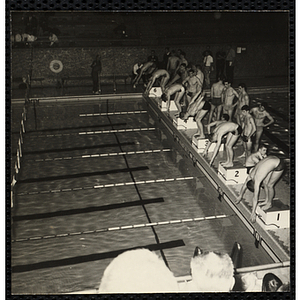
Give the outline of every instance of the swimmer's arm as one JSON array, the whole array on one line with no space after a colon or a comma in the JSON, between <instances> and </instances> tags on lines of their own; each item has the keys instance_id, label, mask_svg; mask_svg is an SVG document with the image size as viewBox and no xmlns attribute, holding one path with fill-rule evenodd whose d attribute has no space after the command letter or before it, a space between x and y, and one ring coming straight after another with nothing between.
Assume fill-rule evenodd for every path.
<instances>
[{"instance_id":1,"label":"swimmer's arm","mask_svg":"<svg viewBox=\"0 0 300 300\"><path fill-rule=\"evenodd\" d=\"M197 92L191 100L190 104L189 105L189 106L194 103L197 98L201 92L201 90ZM199 98L200 101L199 102L203 99L203 97L202 95L200 100Z\"/></svg>"},{"instance_id":2,"label":"swimmer's arm","mask_svg":"<svg viewBox=\"0 0 300 300\"><path fill-rule=\"evenodd\" d=\"M256 210L258 202L258 198L260 183L261 182L257 183L259 182L254 182L254 191L253 196L252 211L250 219L253 224L256 220Z\"/></svg>"},{"instance_id":3,"label":"swimmer's arm","mask_svg":"<svg viewBox=\"0 0 300 300\"><path fill-rule=\"evenodd\" d=\"M185 85L187 82L189 78L190 80L190 76L186 77L182 82L182 85Z\"/></svg>"},{"instance_id":4,"label":"swimmer's arm","mask_svg":"<svg viewBox=\"0 0 300 300\"><path fill-rule=\"evenodd\" d=\"M251 179L249 175L248 175L242 187L239 195L235 202L237 204L239 204L241 201L247 188L247 184L249 180L250 181Z\"/></svg>"},{"instance_id":5,"label":"swimmer's arm","mask_svg":"<svg viewBox=\"0 0 300 300\"><path fill-rule=\"evenodd\" d=\"M170 94L169 93L165 94L167 95L166 108L167 106L167 112L169 112L170 102Z\"/></svg>"},{"instance_id":6,"label":"swimmer's arm","mask_svg":"<svg viewBox=\"0 0 300 300\"><path fill-rule=\"evenodd\" d=\"M205 156L207 155L208 151L208 150L210 147L212 143L213 142L209 141L208 142L206 146L202 155Z\"/></svg>"},{"instance_id":7,"label":"swimmer's arm","mask_svg":"<svg viewBox=\"0 0 300 300\"><path fill-rule=\"evenodd\" d=\"M197 94L199 92L201 92L201 83L198 77L196 77L197 81L196 82L196 90Z\"/></svg>"},{"instance_id":8,"label":"swimmer's arm","mask_svg":"<svg viewBox=\"0 0 300 300\"><path fill-rule=\"evenodd\" d=\"M263 126L266 127L267 127L273 123L274 123L274 118L268 113L266 113L266 117L270 120L268 123Z\"/></svg>"},{"instance_id":9,"label":"swimmer's arm","mask_svg":"<svg viewBox=\"0 0 300 300\"><path fill-rule=\"evenodd\" d=\"M172 85L175 81L177 81L180 77L177 73L173 79L172 79L170 83L168 83L168 86Z\"/></svg>"},{"instance_id":10,"label":"swimmer's arm","mask_svg":"<svg viewBox=\"0 0 300 300\"><path fill-rule=\"evenodd\" d=\"M167 71L169 71L170 65L170 58L168 58L167 69Z\"/></svg>"},{"instance_id":11,"label":"swimmer's arm","mask_svg":"<svg viewBox=\"0 0 300 300\"><path fill-rule=\"evenodd\" d=\"M245 105L248 105L249 107L249 97L247 94L245 97ZM251 112L251 111L250 110L250 112Z\"/></svg>"},{"instance_id":12,"label":"swimmer's arm","mask_svg":"<svg viewBox=\"0 0 300 300\"><path fill-rule=\"evenodd\" d=\"M221 94L221 102L224 103L225 97L225 87L224 87Z\"/></svg>"},{"instance_id":13,"label":"swimmer's arm","mask_svg":"<svg viewBox=\"0 0 300 300\"><path fill-rule=\"evenodd\" d=\"M218 153L221 143L222 135L221 137L219 136L218 135L218 139L216 144L214 150L212 157L209 163L210 167L211 166L214 160Z\"/></svg>"},{"instance_id":14,"label":"swimmer's arm","mask_svg":"<svg viewBox=\"0 0 300 300\"><path fill-rule=\"evenodd\" d=\"M212 122L209 124L207 126L208 133L210 134L210 128L216 125L217 126L220 121L216 121Z\"/></svg>"},{"instance_id":15,"label":"swimmer's arm","mask_svg":"<svg viewBox=\"0 0 300 300\"><path fill-rule=\"evenodd\" d=\"M256 126L254 121L253 118L250 118L250 122L252 126L251 128L252 128L251 132L249 136L249 138L253 136L252 135L256 132Z\"/></svg>"},{"instance_id":16,"label":"swimmer's arm","mask_svg":"<svg viewBox=\"0 0 300 300\"><path fill-rule=\"evenodd\" d=\"M231 89L233 90L233 94L238 98L239 98L239 95L235 89Z\"/></svg>"},{"instance_id":17,"label":"swimmer's arm","mask_svg":"<svg viewBox=\"0 0 300 300\"><path fill-rule=\"evenodd\" d=\"M214 97L214 89L215 88L211 87L210 94L211 99L215 98Z\"/></svg>"}]
</instances>

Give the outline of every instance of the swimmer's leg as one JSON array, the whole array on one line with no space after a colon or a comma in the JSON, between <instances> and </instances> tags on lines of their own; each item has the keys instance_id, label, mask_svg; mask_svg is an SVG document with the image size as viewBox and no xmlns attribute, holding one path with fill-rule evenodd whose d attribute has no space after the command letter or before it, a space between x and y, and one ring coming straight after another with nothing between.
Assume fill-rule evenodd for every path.
<instances>
[{"instance_id":1,"label":"swimmer's leg","mask_svg":"<svg viewBox=\"0 0 300 300\"><path fill-rule=\"evenodd\" d=\"M216 107L215 105L211 104L211 107L208 119L208 124L210 124L211 123L213 114Z\"/></svg>"},{"instance_id":2,"label":"swimmer's leg","mask_svg":"<svg viewBox=\"0 0 300 300\"><path fill-rule=\"evenodd\" d=\"M258 151L258 146L259 148L260 141L263 131L263 127L261 126L257 126L255 136L255 140L254 147L253 151L256 152Z\"/></svg>"},{"instance_id":3,"label":"swimmer's leg","mask_svg":"<svg viewBox=\"0 0 300 300\"><path fill-rule=\"evenodd\" d=\"M203 127L202 120L204 118L208 111L206 110L201 110L197 113L196 117L196 121L198 129L198 132L200 136L200 138L205 138Z\"/></svg>"},{"instance_id":4,"label":"swimmer's leg","mask_svg":"<svg viewBox=\"0 0 300 300\"><path fill-rule=\"evenodd\" d=\"M221 117L222 110L223 106L221 105L220 104L217 108L217 117L216 121L219 121Z\"/></svg>"},{"instance_id":5,"label":"swimmer's leg","mask_svg":"<svg viewBox=\"0 0 300 300\"><path fill-rule=\"evenodd\" d=\"M263 181L263 184L265 192L265 200L260 202L259 201L259 206L263 206L267 204L268 203L269 195L269 189L267 187L270 180L271 176L273 172L269 172L269 174L267 175Z\"/></svg>"},{"instance_id":6,"label":"swimmer's leg","mask_svg":"<svg viewBox=\"0 0 300 300\"><path fill-rule=\"evenodd\" d=\"M266 186L265 187L268 191L268 198L266 198L267 204L263 206L262 207L263 210L266 210L272 207L272 201L274 197L275 193L274 185L280 178L283 173L283 170L278 172L277 171L273 171L271 174L270 178Z\"/></svg>"},{"instance_id":7,"label":"swimmer's leg","mask_svg":"<svg viewBox=\"0 0 300 300\"><path fill-rule=\"evenodd\" d=\"M233 121L232 120L233 109L231 107L229 110L228 108L229 121Z\"/></svg>"},{"instance_id":8,"label":"swimmer's leg","mask_svg":"<svg viewBox=\"0 0 300 300\"><path fill-rule=\"evenodd\" d=\"M239 135L234 135L231 133L229 133L231 136L229 140L228 137L225 146L226 150L227 148L227 162L224 164L222 165L225 167L232 167L233 165L233 158L234 154L233 149L233 145L235 144L239 137Z\"/></svg>"}]
</instances>

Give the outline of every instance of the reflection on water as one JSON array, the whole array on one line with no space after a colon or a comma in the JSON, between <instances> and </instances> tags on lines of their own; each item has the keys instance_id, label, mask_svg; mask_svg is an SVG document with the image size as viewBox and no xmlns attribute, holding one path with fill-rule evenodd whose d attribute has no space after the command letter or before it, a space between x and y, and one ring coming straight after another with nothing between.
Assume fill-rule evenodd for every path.
<instances>
[{"instance_id":1,"label":"reflection on water","mask_svg":"<svg viewBox=\"0 0 300 300\"><path fill-rule=\"evenodd\" d=\"M122 226L226 214L233 215L226 203L218 200L218 194L202 173L197 170L182 149L177 147L174 141L168 137L168 133L158 129L154 131L131 132L85 136L70 135L66 137L43 138L26 136L24 151L41 150L40 154L24 156L24 168L21 179L47 177L65 175L64 179L41 182L26 183L18 185L18 193L36 191L139 181L192 177L192 179L167 182L163 181L126 186L114 186L106 188L80 190L66 192L18 196L13 214L17 216L35 215L39 213L60 212L60 216L14 222L15 238L42 236L53 234L75 233ZM112 251L172 242L174 246L162 250L172 271L176 276L189 274L189 263L196 245L205 250L212 250L230 253L235 241L239 242L244 248L243 266L271 263L272 261L262 249L257 249L254 244L254 239L235 215L225 219L183 223L89 234L84 234L52 239L12 243L12 265L30 268L34 266L44 266L48 260L56 263L72 261L72 263L54 267L43 267L21 273L15 272L12 276L12 293L62 293L98 287L104 269L112 259L109 255ZM62 128L71 127L61 132L66 133L76 132L72 127L125 122L126 126L120 128L152 127L155 122L148 114L106 116L93 118L80 118L79 114L92 112L93 105L83 105L66 105L62 108L42 105L38 108L41 129ZM37 159L80 156L86 154L146 150L150 149L173 149L169 152L99 157L50 161L33 161ZM147 168L126 173L113 173L75 178L67 177L72 174L88 173L128 168L137 168L145 165ZM144 101L115 102L112 107L115 111L145 109ZM109 205L117 205L106 210L95 209L93 212L83 213L63 214L64 211ZM125 207L118 206L118 204L133 201L154 199L163 197L163 201ZM60 152L44 152L48 149L60 149ZM33 130L34 123L31 118L29 122ZM98 149L91 146L102 145ZM106 144L116 146L102 147ZM79 150L83 145L87 148Z\"/></svg>"}]
</instances>

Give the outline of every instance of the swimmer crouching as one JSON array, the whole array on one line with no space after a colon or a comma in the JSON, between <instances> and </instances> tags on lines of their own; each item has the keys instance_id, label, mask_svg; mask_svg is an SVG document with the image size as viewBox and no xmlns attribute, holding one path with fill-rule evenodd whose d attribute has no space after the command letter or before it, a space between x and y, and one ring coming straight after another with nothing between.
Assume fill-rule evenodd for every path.
<instances>
[{"instance_id":1,"label":"swimmer crouching","mask_svg":"<svg viewBox=\"0 0 300 300\"><path fill-rule=\"evenodd\" d=\"M238 205L241 201L247 188L253 192L252 206L252 210L250 219L253 224L256 220L256 209L258 204L258 200L260 189L261 184L263 184L266 196L266 200L260 203L259 204L264 211L265 211L272 207L272 201L274 197L275 193L274 184L279 180L283 173L285 168L284 160L275 156L268 156L257 163L255 167L251 170L242 187L239 195L235 202Z\"/></svg>"}]
</instances>

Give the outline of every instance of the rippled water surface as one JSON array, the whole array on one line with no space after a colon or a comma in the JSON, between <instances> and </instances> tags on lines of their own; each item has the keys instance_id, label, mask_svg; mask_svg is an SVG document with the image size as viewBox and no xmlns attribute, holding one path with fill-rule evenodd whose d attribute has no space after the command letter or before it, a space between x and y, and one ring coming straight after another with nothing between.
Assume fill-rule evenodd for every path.
<instances>
[{"instance_id":1,"label":"rippled water surface","mask_svg":"<svg viewBox=\"0 0 300 300\"><path fill-rule=\"evenodd\" d=\"M59 105L41 104L36 107L36 118L31 107L28 111L27 131L24 141L24 159L21 176L16 191L16 204L13 210L13 227L12 234L15 241L12 245L12 290L13 294L65 293L95 288L99 285L104 269L118 252L137 247L157 247L156 253L160 256L164 255L169 266L176 276L189 274L189 264L195 245L207 250L223 251L230 254L234 242L238 241L243 247L243 267L273 262L264 251L255 247L254 239L237 217L233 216L224 219L148 227L114 231L103 231L114 227L191 218L233 213L225 203L218 200L218 195L203 174L196 170L183 151L177 148L156 125L155 121L147 113L135 114L86 117L80 117L79 114L142 110L146 107L142 99L131 101L114 101L94 103ZM154 130L132 132L88 134L80 135L79 132L154 127ZM133 153L125 155L99 156L103 154L162 149L168 150L151 153ZM66 234L71 232L71 236L42 239L40 237ZM183 180L162 181L154 182L161 179L177 179ZM141 182L135 185L124 185L133 182ZM97 233L88 233L100 229L104 230ZM30 238L30 241L19 241L24 238Z\"/></svg>"}]
</instances>

